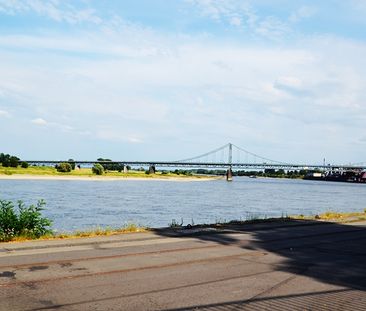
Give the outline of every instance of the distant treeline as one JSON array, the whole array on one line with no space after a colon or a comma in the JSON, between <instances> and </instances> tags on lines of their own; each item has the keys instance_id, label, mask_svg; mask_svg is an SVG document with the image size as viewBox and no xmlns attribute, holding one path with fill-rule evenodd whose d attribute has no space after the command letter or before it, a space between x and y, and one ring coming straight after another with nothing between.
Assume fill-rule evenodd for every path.
<instances>
[{"instance_id":1,"label":"distant treeline","mask_svg":"<svg viewBox=\"0 0 366 311\"><path fill-rule=\"evenodd\" d=\"M124 164L120 163L100 163L103 167L105 171L116 171L120 172L124 170L125 166ZM102 162L112 162L112 160L111 159L99 158L98 157L97 161ZM130 166L126 166L126 167L129 171L131 168Z\"/></svg>"},{"instance_id":2,"label":"distant treeline","mask_svg":"<svg viewBox=\"0 0 366 311\"><path fill-rule=\"evenodd\" d=\"M302 178L310 171L306 170L294 170L286 171L282 169L274 170L276 169L266 169L263 171L258 171L236 170L233 171L233 176L250 176L263 177L286 178ZM226 175L226 170L220 169L211 170L205 169L194 169L190 170L177 170L171 171L172 173L186 175L198 174L203 175L222 175L222 176Z\"/></svg>"},{"instance_id":3,"label":"distant treeline","mask_svg":"<svg viewBox=\"0 0 366 311\"><path fill-rule=\"evenodd\" d=\"M23 168L27 168L29 163L25 162L20 163L20 159L17 157L16 156L2 153L0 153L0 164L4 167L13 167L15 168L19 166L20 164Z\"/></svg>"},{"instance_id":4,"label":"distant treeline","mask_svg":"<svg viewBox=\"0 0 366 311\"><path fill-rule=\"evenodd\" d=\"M104 163L107 162L112 162L112 159L98 158L97 161L102 163L96 163L93 167L95 170L100 166L102 170L98 169L99 175L103 173L100 172L111 171L116 171L120 172L124 170L125 166L124 164L120 163ZM55 165L55 168L60 172L70 172L76 168L76 162L74 159L68 159L70 160ZM130 166L126 166L126 167L129 171L131 168ZM77 166L80 170L80 165L77 165Z\"/></svg>"}]
</instances>

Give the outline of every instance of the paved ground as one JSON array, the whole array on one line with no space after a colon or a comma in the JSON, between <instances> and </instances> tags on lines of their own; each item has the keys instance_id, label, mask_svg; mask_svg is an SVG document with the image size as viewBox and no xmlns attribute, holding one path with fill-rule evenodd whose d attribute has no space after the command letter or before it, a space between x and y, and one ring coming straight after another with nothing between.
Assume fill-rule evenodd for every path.
<instances>
[{"instance_id":1,"label":"paved ground","mask_svg":"<svg viewBox=\"0 0 366 311\"><path fill-rule=\"evenodd\" d=\"M83 239L0 244L0 310L198 310L366 310L366 222L348 224L323 224L305 221L293 223L277 223L273 224L231 227L221 231L197 231L190 229L180 231L158 230L153 233L130 234L108 237Z\"/></svg>"}]
</instances>

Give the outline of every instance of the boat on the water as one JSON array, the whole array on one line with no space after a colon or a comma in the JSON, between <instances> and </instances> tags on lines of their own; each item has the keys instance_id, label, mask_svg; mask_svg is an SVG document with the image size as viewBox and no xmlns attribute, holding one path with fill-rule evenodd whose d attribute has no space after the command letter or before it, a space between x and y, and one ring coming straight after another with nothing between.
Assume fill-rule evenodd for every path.
<instances>
[{"instance_id":1,"label":"boat on the water","mask_svg":"<svg viewBox=\"0 0 366 311\"><path fill-rule=\"evenodd\" d=\"M366 183L366 172L364 171L359 172L359 171L348 170L338 171L340 170L336 170L334 171L330 171L322 173L320 172L309 172L304 178L304 179L309 180L315 180L328 181L341 182L362 183Z\"/></svg>"}]
</instances>

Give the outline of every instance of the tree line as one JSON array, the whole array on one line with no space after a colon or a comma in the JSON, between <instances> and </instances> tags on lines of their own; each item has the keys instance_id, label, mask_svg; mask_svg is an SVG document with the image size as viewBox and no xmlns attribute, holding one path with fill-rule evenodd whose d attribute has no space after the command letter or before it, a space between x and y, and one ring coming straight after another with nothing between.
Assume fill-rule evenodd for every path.
<instances>
[{"instance_id":1,"label":"tree line","mask_svg":"<svg viewBox=\"0 0 366 311\"><path fill-rule=\"evenodd\" d=\"M15 168L21 165L21 167L26 168L28 167L28 163L26 162L21 162L20 164L20 159L17 157L13 155L8 154L0 153L0 164L4 167L11 167Z\"/></svg>"}]
</instances>

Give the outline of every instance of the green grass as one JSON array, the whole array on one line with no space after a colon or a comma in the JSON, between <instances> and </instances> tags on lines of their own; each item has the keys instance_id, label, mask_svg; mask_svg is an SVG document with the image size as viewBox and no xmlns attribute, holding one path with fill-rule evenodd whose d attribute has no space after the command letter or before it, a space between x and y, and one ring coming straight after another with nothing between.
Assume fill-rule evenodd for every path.
<instances>
[{"instance_id":1,"label":"green grass","mask_svg":"<svg viewBox=\"0 0 366 311\"><path fill-rule=\"evenodd\" d=\"M122 172L114 171L109 171L105 172L102 176L98 176L92 173L91 168L83 168L66 173L58 172L54 167L44 166L30 166L27 168L23 168L19 167L15 168L5 167L0 166L0 175L23 175L46 176L67 176L90 177L94 177L103 178L103 176L111 177L132 178L145 178L149 179L158 178L166 179L173 178L185 179L196 178L198 179L203 178L210 178L205 176L194 176L179 175L172 173L166 173L158 172L155 174L147 174L143 171L136 171L132 170L126 173Z\"/></svg>"},{"instance_id":2,"label":"green grass","mask_svg":"<svg viewBox=\"0 0 366 311\"><path fill-rule=\"evenodd\" d=\"M317 215L310 216L298 215L290 216L291 219L295 219L316 220L333 221L346 222L361 221L366 220L366 209L362 212L351 212L345 213L330 211Z\"/></svg>"},{"instance_id":3,"label":"green grass","mask_svg":"<svg viewBox=\"0 0 366 311\"><path fill-rule=\"evenodd\" d=\"M89 237L106 236L110 236L114 235L132 233L145 232L148 230L147 228L138 226L134 224L129 224L120 228L100 228L100 227L93 229L81 231L77 231L69 233L51 233L43 235L38 238L33 238L26 235L22 235L16 236L5 242L20 242L32 240L50 240L69 239L73 239Z\"/></svg>"},{"instance_id":4,"label":"green grass","mask_svg":"<svg viewBox=\"0 0 366 311\"><path fill-rule=\"evenodd\" d=\"M254 215L250 215L243 219L237 220L233 220L217 219L215 223L211 223L199 224L194 225L192 220L192 227L197 228L203 228L207 227L214 228L229 227L232 225L242 225L262 223L289 222L299 220L329 221L332 222L348 223L366 220L366 207L363 212L354 212L342 213L330 211L317 215L308 216L300 215L293 215L289 216L286 214L276 217L271 217ZM171 223L167 225L173 229L180 229L186 227L183 223L183 219L179 222L173 219Z\"/></svg>"},{"instance_id":5,"label":"green grass","mask_svg":"<svg viewBox=\"0 0 366 311\"><path fill-rule=\"evenodd\" d=\"M63 233L50 235L41 237L41 239L54 239L77 238L88 237L105 236L109 236L113 235L129 233L144 232L148 229L147 228L138 226L134 224L128 224L124 226L119 228L109 228L111 227L103 228L100 227L93 229L81 231L77 231L70 233Z\"/></svg>"}]
</instances>

